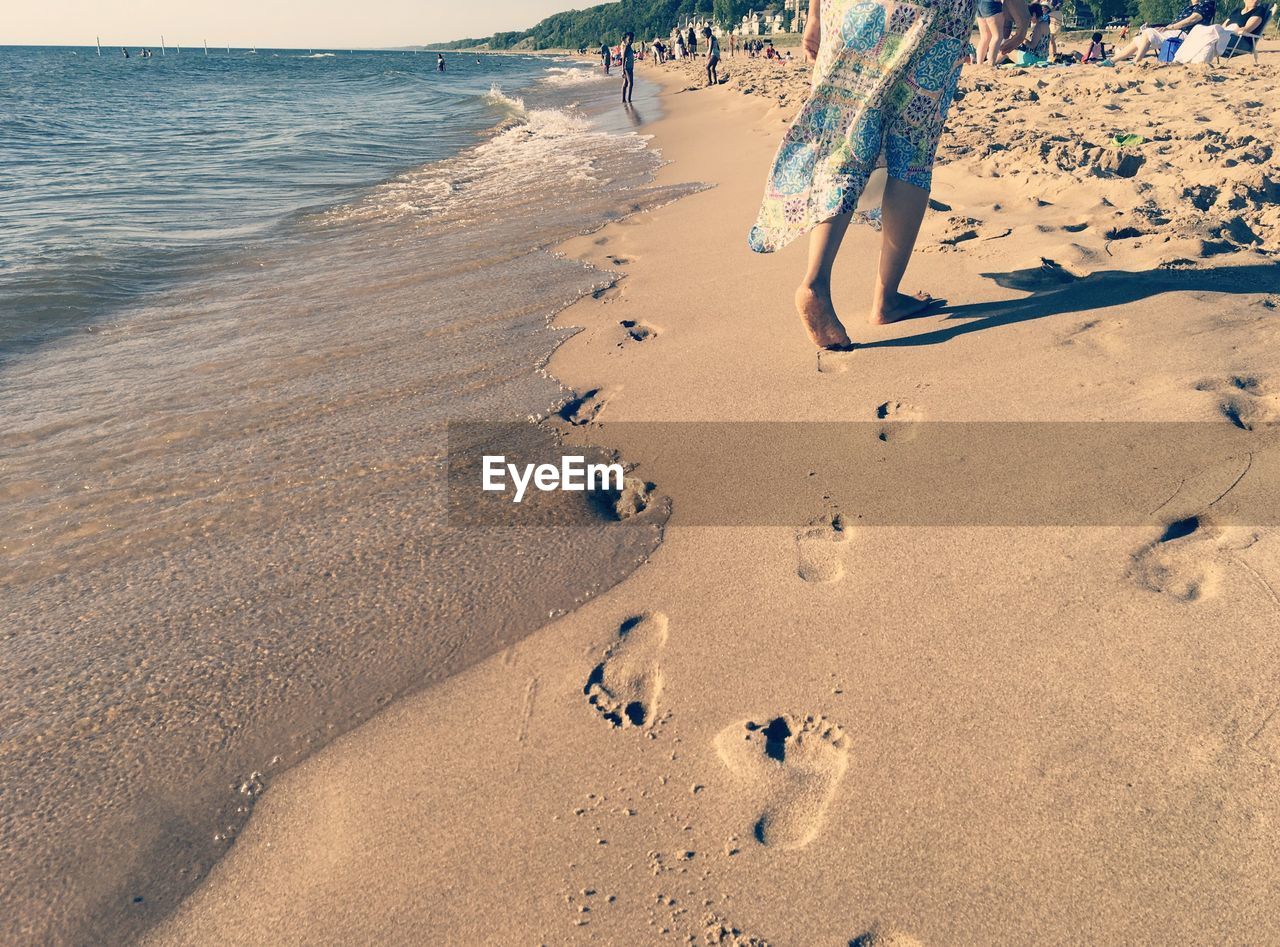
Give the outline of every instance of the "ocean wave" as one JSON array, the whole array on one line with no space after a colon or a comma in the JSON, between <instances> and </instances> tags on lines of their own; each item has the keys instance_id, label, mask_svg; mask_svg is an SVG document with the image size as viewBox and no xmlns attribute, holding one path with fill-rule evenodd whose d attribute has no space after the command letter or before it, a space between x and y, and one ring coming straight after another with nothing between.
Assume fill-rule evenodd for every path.
<instances>
[{"instance_id":1,"label":"ocean wave","mask_svg":"<svg viewBox=\"0 0 1280 947\"><path fill-rule=\"evenodd\" d=\"M646 150L646 138L635 134L616 134L597 129L584 117L567 109L528 108L522 99L505 94L496 84L485 98L505 116L490 139L454 157L399 176L373 189L363 200L327 211L321 219L328 224L409 218L440 224L463 222L503 212L504 206L559 199L567 191L579 192L604 187L621 168Z\"/></svg>"},{"instance_id":2,"label":"ocean wave","mask_svg":"<svg viewBox=\"0 0 1280 947\"><path fill-rule=\"evenodd\" d=\"M577 66L575 67L552 67L541 81L545 84L558 87L564 87L586 85L609 80L602 72L591 68Z\"/></svg>"}]
</instances>

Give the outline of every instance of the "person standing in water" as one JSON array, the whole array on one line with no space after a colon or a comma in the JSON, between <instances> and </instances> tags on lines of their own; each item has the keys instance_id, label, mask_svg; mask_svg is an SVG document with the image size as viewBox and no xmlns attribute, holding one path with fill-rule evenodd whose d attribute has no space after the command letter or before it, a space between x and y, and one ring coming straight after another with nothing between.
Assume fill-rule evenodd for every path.
<instances>
[{"instance_id":1,"label":"person standing in water","mask_svg":"<svg viewBox=\"0 0 1280 947\"><path fill-rule=\"evenodd\" d=\"M608 76L611 74L612 52L609 44L606 42L601 45L600 53L602 60L605 75Z\"/></svg>"},{"instance_id":2,"label":"person standing in water","mask_svg":"<svg viewBox=\"0 0 1280 947\"><path fill-rule=\"evenodd\" d=\"M634 33L628 32L623 35L621 52L623 76L622 101L629 104L632 100L632 95L634 87L634 74L635 54L633 45Z\"/></svg>"},{"instance_id":3,"label":"person standing in water","mask_svg":"<svg viewBox=\"0 0 1280 947\"><path fill-rule=\"evenodd\" d=\"M707 55L706 70L709 87L718 84L718 65L720 61L720 48L718 40L714 35L709 27L704 27L703 36L707 43Z\"/></svg>"},{"instance_id":4,"label":"person standing in water","mask_svg":"<svg viewBox=\"0 0 1280 947\"><path fill-rule=\"evenodd\" d=\"M437 66L437 70L442 73L446 71L446 65L445 60L442 53L438 53Z\"/></svg>"},{"instance_id":5,"label":"person standing in water","mask_svg":"<svg viewBox=\"0 0 1280 947\"><path fill-rule=\"evenodd\" d=\"M872 325L883 325L927 314L942 303L926 293L906 295L899 291L927 205L936 148L953 98L973 23L975 0L918 0L918 6L932 15L926 20L910 12L916 8L886 0L812 0L802 43L806 58L814 61L813 92L785 134L771 170L757 221L748 238L750 249L763 253L779 250L801 235L809 234L808 265L795 295L795 306L812 341L823 349L848 350L853 344L834 308L831 290L832 268L871 172L883 161L888 173L880 216L882 236L876 283L868 314Z\"/></svg>"}]
</instances>

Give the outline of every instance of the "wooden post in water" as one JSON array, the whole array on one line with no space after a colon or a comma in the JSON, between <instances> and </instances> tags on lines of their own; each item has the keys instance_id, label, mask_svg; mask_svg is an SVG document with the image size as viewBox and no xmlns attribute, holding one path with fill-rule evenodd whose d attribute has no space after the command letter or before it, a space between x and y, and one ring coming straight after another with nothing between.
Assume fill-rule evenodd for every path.
<instances>
[{"instance_id":1,"label":"wooden post in water","mask_svg":"<svg viewBox=\"0 0 1280 947\"><path fill-rule=\"evenodd\" d=\"M207 39L203 41L204 54L207 58L208 55L208 50Z\"/></svg>"},{"instance_id":2,"label":"wooden post in water","mask_svg":"<svg viewBox=\"0 0 1280 947\"><path fill-rule=\"evenodd\" d=\"M97 48L97 53L100 58L102 53L100 42L100 37L95 37L96 44Z\"/></svg>"},{"instance_id":3,"label":"wooden post in water","mask_svg":"<svg viewBox=\"0 0 1280 947\"><path fill-rule=\"evenodd\" d=\"M167 54L165 43L164 35L162 33L161 38L162 57L166 56Z\"/></svg>"}]
</instances>

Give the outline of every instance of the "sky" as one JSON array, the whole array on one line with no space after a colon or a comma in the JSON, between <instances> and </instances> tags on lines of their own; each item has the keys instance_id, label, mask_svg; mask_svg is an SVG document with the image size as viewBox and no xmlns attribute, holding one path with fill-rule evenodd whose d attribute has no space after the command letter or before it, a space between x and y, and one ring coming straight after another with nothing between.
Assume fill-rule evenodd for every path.
<instances>
[{"instance_id":1,"label":"sky","mask_svg":"<svg viewBox=\"0 0 1280 947\"><path fill-rule=\"evenodd\" d=\"M604 0L352 0L80 0L13 0L0 18L0 45L92 45L99 35L104 46L158 46L163 33L167 44L195 48L206 38L211 46L344 48L418 45L526 28L555 12L594 5Z\"/></svg>"}]
</instances>

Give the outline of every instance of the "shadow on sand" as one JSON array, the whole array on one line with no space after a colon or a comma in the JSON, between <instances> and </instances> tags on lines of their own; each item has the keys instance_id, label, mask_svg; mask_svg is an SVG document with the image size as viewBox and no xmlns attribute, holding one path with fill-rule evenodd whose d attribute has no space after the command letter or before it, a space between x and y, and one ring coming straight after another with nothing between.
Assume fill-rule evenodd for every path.
<instances>
[{"instance_id":1,"label":"shadow on sand","mask_svg":"<svg viewBox=\"0 0 1280 947\"><path fill-rule=\"evenodd\" d=\"M967 334L1043 318L1088 312L1132 303L1167 293L1200 292L1231 294L1257 294L1280 293L1280 263L1263 263L1198 269L1160 269L1138 272L1108 270L1078 277L1049 260L1040 267L1010 272L981 274L1001 287L1028 291L1033 294L1021 299L956 306L945 310L944 324L964 320L963 324L947 325L919 334L857 345L859 349L937 345Z\"/></svg>"}]
</instances>

